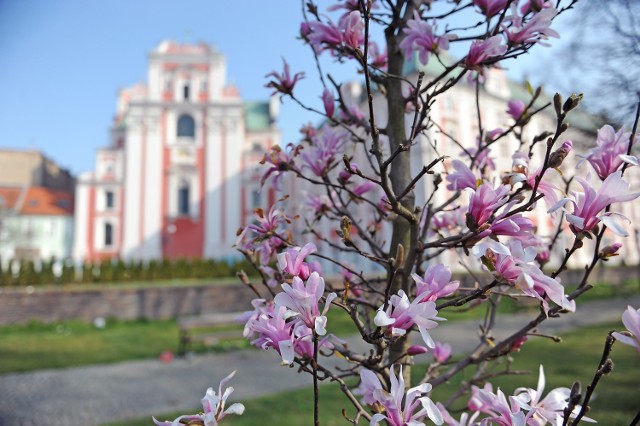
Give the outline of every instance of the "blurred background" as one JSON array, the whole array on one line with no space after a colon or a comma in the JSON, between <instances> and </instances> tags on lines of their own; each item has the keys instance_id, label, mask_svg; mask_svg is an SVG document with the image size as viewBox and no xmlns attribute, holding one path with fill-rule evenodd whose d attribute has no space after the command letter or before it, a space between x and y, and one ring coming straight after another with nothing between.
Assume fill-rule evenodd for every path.
<instances>
[{"instance_id":1,"label":"blurred background","mask_svg":"<svg viewBox=\"0 0 640 426\"><path fill-rule=\"evenodd\" d=\"M128 424L149 424L149 417L195 408L205 389L239 367L237 398L256 397L252 417L231 420L229 424L254 424L273 410L281 412L293 405L299 408L281 424L306 424L308 395L299 392L280 394L309 384L293 374L284 386L273 384L283 369L250 369L253 365L274 360L249 350L234 317L249 307L251 292L237 283L236 272L252 270L233 249L237 228L251 223L254 208L272 206L281 194L271 184L261 187L259 161L272 146L298 142L303 124L319 125L321 119L290 101L272 97L264 76L288 63L292 73L304 72L307 76L295 86L299 98L322 111L321 87L309 47L297 39L302 18L302 2L140 1L91 2L76 0L28 1L0 0L0 309L0 425L87 425L132 420ZM554 24L562 38L550 40L551 47L537 46L526 57L504 63L505 78L515 85L542 85L546 93L585 92L584 113L592 118L592 132L601 121L630 128L640 85L639 18L638 2L628 0L582 2ZM619 316L627 303L639 306L637 254L594 280L608 283L588 294L593 307L585 310L585 317L609 314L560 332L571 343L571 365L561 364L551 384L571 387L571 377L589 381L607 330L620 327ZM632 370L626 377L612 379L600 408L611 408L609 425L627 418L633 397L626 393L640 377ZM359 80L356 71L324 55L323 65L336 81ZM542 341L535 356L522 357L521 366L536 372L550 342ZM628 348L615 349L621 366L637 363L637 355ZM348 319L333 313L339 335L349 337ZM327 411L339 412L343 405L338 395L328 392ZM513 303L505 306L505 314L520 315L533 307ZM465 54L465 45L452 48L453 57ZM325 419L325 424L342 424L339 416ZM586 347L597 349L592 356L582 356ZM461 316L451 321L473 321L473 316ZM297 402L274 409L281 400Z\"/></svg>"}]
</instances>

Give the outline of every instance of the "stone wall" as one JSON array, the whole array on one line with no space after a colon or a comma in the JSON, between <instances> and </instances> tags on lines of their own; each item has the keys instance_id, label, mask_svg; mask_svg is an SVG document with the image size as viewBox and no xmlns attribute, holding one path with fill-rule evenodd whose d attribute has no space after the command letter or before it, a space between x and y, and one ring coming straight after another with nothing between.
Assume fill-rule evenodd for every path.
<instances>
[{"instance_id":1,"label":"stone wall","mask_svg":"<svg viewBox=\"0 0 640 426\"><path fill-rule=\"evenodd\" d=\"M83 290L30 288L34 291L23 289L0 289L0 324L22 324L35 319L46 323L74 319L92 321L98 317L112 317L120 319L161 319L204 314L245 311L251 308L250 300L256 296L244 285L229 281L229 284L160 286L134 289L113 287L107 288L90 288ZM590 283L618 284L628 279L640 280L640 267L597 268L591 276ZM562 273L562 283L576 284L582 278L583 270L573 270ZM454 277L461 280L464 287L472 287L475 283L469 275Z\"/></svg>"},{"instance_id":2,"label":"stone wall","mask_svg":"<svg viewBox=\"0 0 640 426\"><path fill-rule=\"evenodd\" d=\"M116 288L77 290L53 289L6 289L0 290L0 324L21 324L36 320L47 323L73 319L92 321L98 317L111 317L121 319L160 319L220 312L236 312L251 309L250 301L255 295L245 286L238 284L195 285L163 286L136 289Z\"/></svg>"}]
</instances>

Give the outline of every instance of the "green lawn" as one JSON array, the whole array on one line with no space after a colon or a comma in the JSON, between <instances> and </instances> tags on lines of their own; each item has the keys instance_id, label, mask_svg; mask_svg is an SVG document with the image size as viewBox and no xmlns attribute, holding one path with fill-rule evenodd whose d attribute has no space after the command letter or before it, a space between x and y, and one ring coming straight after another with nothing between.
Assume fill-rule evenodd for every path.
<instances>
[{"instance_id":1,"label":"green lawn","mask_svg":"<svg viewBox=\"0 0 640 426\"><path fill-rule=\"evenodd\" d=\"M529 376L508 376L497 379L493 382L502 388L507 395L519 386L536 387L538 376L538 365L544 364L547 382L545 393L558 386L570 386L576 379L581 381L584 389L591 380L600 358L605 336L611 328L620 328L620 323L607 326L591 327L579 330L564 336L563 343L555 343L545 339L538 339L528 342L520 353L514 354L513 369L528 369L533 373ZM640 399L637 389L640 380L639 355L633 348L616 343L612 355L615 367L612 373L601 380L591 404L593 408L591 415L601 425L613 426L628 425L640 406ZM277 425L294 426L312 423L312 389L306 389L250 400L242 400L242 395L234 394L234 401L240 400L246 405L244 416L229 416L224 419L225 424L231 426L247 426L265 423L266 419L277 420ZM328 384L321 387L321 425L327 426L348 424L342 419L341 411L344 407L350 417L354 411L335 386ZM456 381L442 386L434 392L433 399L442 400L449 396L463 378L459 377ZM113 424L121 426L150 425L150 418L145 418ZM182 413L172 413L155 416L160 419L173 419ZM414 372L416 377L424 371L425 366L417 366ZM197 412L197 401L194 401L193 413ZM466 403L466 396L461 403Z\"/></svg>"},{"instance_id":2,"label":"green lawn","mask_svg":"<svg viewBox=\"0 0 640 426\"><path fill-rule=\"evenodd\" d=\"M177 351L179 340L177 323L173 320L147 321L122 321L108 320L104 329L97 329L92 325L76 321L53 324L34 323L20 326L5 326L0 328L0 374L12 372L27 371L48 368L59 368L106 363L113 363L127 360L158 357L164 350ZM233 346L234 342L223 342L213 350L223 350L229 346ZM192 348L197 353L208 349L195 343ZM241 327L238 325L238 334L241 338Z\"/></svg>"},{"instance_id":3,"label":"green lawn","mask_svg":"<svg viewBox=\"0 0 640 426\"><path fill-rule=\"evenodd\" d=\"M36 322L26 325L2 326L0 331L0 374L50 368L61 368L157 357L166 349L177 353L179 342L179 331L175 320L139 321L124 321L108 320L104 329L97 329L93 325L77 321L69 321L53 324L44 324ZM251 345L242 337L242 324L237 326L212 327L202 330L208 332L236 330L238 338L225 338L213 347L206 347L201 343L195 343L190 346L190 350L200 353L208 351L219 351L246 348ZM340 336L347 336L353 334L355 330L348 315L338 309L333 309L328 313L332 332Z\"/></svg>"}]
</instances>

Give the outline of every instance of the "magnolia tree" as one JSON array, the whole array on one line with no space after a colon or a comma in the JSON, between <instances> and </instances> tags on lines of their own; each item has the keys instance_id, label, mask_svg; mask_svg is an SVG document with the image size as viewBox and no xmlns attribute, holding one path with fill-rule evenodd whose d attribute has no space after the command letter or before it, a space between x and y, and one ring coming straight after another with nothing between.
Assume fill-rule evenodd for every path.
<instances>
[{"instance_id":1,"label":"magnolia tree","mask_svg":"<svg viewBox=\"0 0 640 426\"><path fill-rule=\"evenodd\" d=\"M597 380L611 370L610 350L615 340L640 348L640 310L629 307L622 319L628 330L606 336L605 352L592 382L583 394L579 386L544 391L544 370L540 365L538 389L519 388L509 397L489 383L492 377L512 373L508 363L496 364L521 347L549 317L565 317L580 308L578 298L591 288L590 275L600 262L616 255L626 234L624 217L611 208L639 197L624 178L629 167L638 163L632 152L637 121L632 133L607 126L599 130L590 150L581 152L583 165L575 174L566 167L576 156L572 141L566 139L567 121L580 102L581 95L556 96L541 106L542 91L529 88L530 101L512 100L503 106L511 118L507 127L494 129L483 126L483 81L493 69L559 34L551 28L555 17L571 9L575 1L512 0L384 1L344 0L322 11L312 0L304 3L300 39L310 47L323 88L320 108L297 97L296 86L305 75L291 72L286 62L283 71L270 73L268 87L319 116L322 127L305 126L301 143L275 148L265 155L263 183L268 180L285 191L297 182L307 193L303 200L294 194L296 204L309 203L305 213L297 216L286 210L294 204L284 198L267 212L257 209L255 223L239 231L238 248L261 274L260 285L241 273L239 278L257 294L252 311L246 312L244 335L256 347L279 354L273 361L298 366L300 374L309 374L314 388L314 424L318 424L319 381L336 382L356 414L344 414L345 422L415 426L429 423L455 425L567 425L583 421ZM451 360L451 346L433 340L429 330L448 326L441 321L448 310L463 308L485 310L474 349ZM477 130L471 141L448 134L434 118L434 108L445 93L464 83L475 95L475 113L464 118ZM500 298L529 298L540 306L539 312L506 338L497 339L493 333ZM243 405L224 406L232 388L216 393L210 389L203 400L203 413L156 424L217 424L227 413L242 414ZM327 60L356 66L364 82L364 101L359 103L322 68ZM351 318L356 346L334 337L327 310L341 310ZM567 291L560 280L571 258L588 250L588 260L576 289ZM432 401L429 392L469 369L471 377L446 401ZM438 261L447 255L468 271L474 285L463 285L452 279L452 269ZM411 383L412 358L431 351L433 361L417 383ZM533 216L541 207L554 223L547 236L538 231ZM550 127L534 134L527 129L543 113L556 118ZM342 271L342 279L324 280L321 264ZM434 60L438 64L435 76L418 71ZM508 147L508 165L491 150ZM445 51L457 45L462 53L458 61ZM452 405L468 407L463 413L450 414ZM562 239L569 241L564 250L553 250ZM407 64L417 64L417 72L406 74ZM343 364L327 363L327 357L339 357ZM604 245L604 238L619 238L620 242Z\"/></svg>"}]
</instances>

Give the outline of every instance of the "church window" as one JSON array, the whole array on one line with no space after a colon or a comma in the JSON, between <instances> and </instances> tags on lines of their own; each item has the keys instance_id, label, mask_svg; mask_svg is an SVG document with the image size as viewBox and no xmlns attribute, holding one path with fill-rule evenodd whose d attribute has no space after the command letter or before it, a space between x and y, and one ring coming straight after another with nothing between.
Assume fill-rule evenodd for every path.
<instances>
[{"instance_id":1,"label":"church window","mask_svg":"<svg viewBox=\"0 0 640 426\"><path fill-rule=\"evenodd\" d=\"M105 224L104 233L104 244L107 248L113 245L113 226L110 222Z\"/></svg>"},{"instance_id":2,"label":"church window","mask_svg":"<svg viewBox=\"0 0 640 426\"><path fill-rule=\"evenodd\" d=\"M189 215L189 205L190 191L190 187L188 182L183 180L180 184L178 191L178 215Z\"/></svg>"},{"instance_id":3,"label":"church window","mask_svg":"<svg viewBox=\"0 0 640 426\"><path fill-rule=\"evenodd\" d=\"M184 114L179 117L177 125L177 136L180 137L195 138L195 123L193 118L190 115Z\"/></svg>"}]
</instances>

